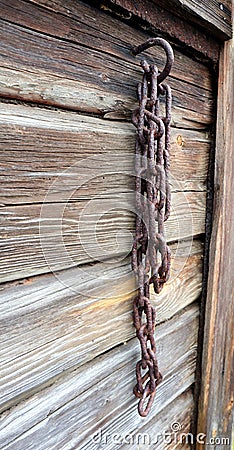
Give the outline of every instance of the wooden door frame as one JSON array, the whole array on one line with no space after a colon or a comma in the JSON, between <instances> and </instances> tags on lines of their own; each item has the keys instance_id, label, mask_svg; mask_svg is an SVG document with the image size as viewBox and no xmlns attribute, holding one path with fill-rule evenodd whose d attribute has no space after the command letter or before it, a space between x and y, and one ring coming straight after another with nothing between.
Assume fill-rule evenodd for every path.
<instances>
[{"instance_id":1,"label":"wooden door frame","mask_svg":"<svg viewBox=\"0 0 234 450\"><path fill-rule=\"evenodd\" d=\"M204 338L201 373L201 384L198 409L198 423L197 432L206 435L205 444L197 443L197 449L228 449L231 445L234 377L233 370L234 324L233 320L234 310L234 285L233 278L234 256L234 203L233 199L234 185L234 95L233 87L234 83L234 39L225 42L220 54L217 113L214 194L214 201L212 231L209 256L209 271L205 315Z\"/></svg>"}]
</instances>

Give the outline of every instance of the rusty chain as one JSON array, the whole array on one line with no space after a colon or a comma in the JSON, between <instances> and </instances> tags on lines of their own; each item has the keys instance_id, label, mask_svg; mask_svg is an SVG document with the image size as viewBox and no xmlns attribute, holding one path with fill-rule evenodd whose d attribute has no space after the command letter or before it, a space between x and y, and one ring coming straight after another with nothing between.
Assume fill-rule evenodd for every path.
<instances>
[{"instance_id":1,"label":"rusty chain","mask_svg":"<svg viewBox=\"0 0 234 450\"><path fill-rule=\"evenodd\" d=\"M138 409L140 415L144 417L149 413L156 393L156 389L162 378L158 368L154 335L156 314L155 309L150 302L150 287L152 283L156 294L161 291L170 274L170 250L165 241L164 228L164 223L170 215L171 196L168 176L170 163L169 158L171 107L172 98L170 86L163 82L170 72L174 59L173 51L168 42L160 38L153 38L131 51L135 55L155 45L159 45L165 50L167 57L166 65L163 71L159 73L156 65L150 65L144 60L140 61L144 72L142 81L138 86L138 94L139 106L132 115L132 122L137 129L135 151L136 201L136 229L132 252L132 267L137 277L138 287L138 292L133 304L133 321L141 347L141 360L137 362L136 369L137 382L134 388L134 395L139 398ZM165 113L161 115L160 102L160 96L165 96Z\"/></svg>"}]
</instances>

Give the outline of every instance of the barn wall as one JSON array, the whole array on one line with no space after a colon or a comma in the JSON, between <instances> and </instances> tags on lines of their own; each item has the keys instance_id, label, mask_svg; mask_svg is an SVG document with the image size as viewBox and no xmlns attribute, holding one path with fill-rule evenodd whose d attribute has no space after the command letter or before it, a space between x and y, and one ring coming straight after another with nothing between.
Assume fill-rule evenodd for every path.
<instances>
[{"instance_id":1,"label":"barn wall","mask_svg":"<svg viewBox=\"0 0 234 450\"><path fill-rule=\"evenodd\" d=\"M134 383L134 367L139 355L139 347L134 336L131 312L135 286L129 258L134 221L132 200L134 147L135 130L129 118L136 104L135 93L137 81L141 79L139 60L130 54L131 46L143 42L148 36L145 32L102 9L79 1L13 1L1 3L0 137L2 169L0 180L2 197L1 212L2 219L0 276L2 360L0 397L2 414L0 434L1 449L83 449L100 448L91 436L100 429L109 438L104 448L116 448L110 438L113 433L148 432L151 436L170 429L171 422L181 422L182 433L189 431L194 409L193 388L196 360L206 206L206 184L214 118L214 91L211 67L192 58L175 45L175 63L169 81L173 91L171 163L171 178L173 211L166 228L173 255L171 279L160 295L152 295L157 311L157 338L159 363L164 376L151 415L145 420L138 416L132 390ZM151 49L147 55L161 66L164 55L159 49ZM126 448L124 441L119 448Z\"/></svg>"}]
</instances>

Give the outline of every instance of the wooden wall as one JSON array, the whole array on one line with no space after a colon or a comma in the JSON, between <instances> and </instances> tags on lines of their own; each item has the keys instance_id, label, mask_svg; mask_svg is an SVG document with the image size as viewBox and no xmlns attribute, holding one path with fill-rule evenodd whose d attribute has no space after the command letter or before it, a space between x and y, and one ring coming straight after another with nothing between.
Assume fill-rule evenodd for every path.
<instances>
[{"instance_id":1,"label":"wooden wall","mask_svg":"<svg viewBox=\"0 0 234 450\"><path fill-rule=\"evenodd\" d=\"M189 432L194 407L193 388L196 359L206 207L206 184L212 136L210 132L214 121L214 89L211 70L208 65L192 58L175 45L175 63L169 81L173 91L171 166L171 176L173 210L166 229L173 255L171 280L160 295L152 297L157 310L156 338L160 366L164 376L151 415L145 420L138 416L132 390L134 383L134 368L139 355L139 346L134 336L131 313L135 287L130 265L129 255L134 224L134 213L132 204L134 143L135 130L129 118L136 104L135 96L136 86L141 77L139 59L130 54L131 46L143 42L148 36L143 30L125 22L102 7L95 7L81 1L1 0L0 134L1 152L1 260L0 264L1 328L1 405L0 442L3 449L97 449L99 444L91 438L100 428L109 439L104 448L115 448L110 436L115 432L124 436L128 433L146 432L153 436L169 429L173 422L179 422L183 433ZM156 48L147 53L161 67L164 54ZM136 448L123 442L119 448ZM180 444L173 443L168 448L180 448ZM163 442L156 447L165 448Z\"/></svg>"}]
</instances>

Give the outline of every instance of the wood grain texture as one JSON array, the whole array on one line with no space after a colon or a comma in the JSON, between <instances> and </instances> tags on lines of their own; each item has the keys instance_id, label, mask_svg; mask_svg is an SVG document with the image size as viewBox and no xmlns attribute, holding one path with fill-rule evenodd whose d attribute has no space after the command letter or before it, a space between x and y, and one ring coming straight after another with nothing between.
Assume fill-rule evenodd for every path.
<instances>
[{"instance_id":1,"label":"wood grain texture","mask_svg":"<svg viewBox=\"0 0 234 450\"><path fill-rule=\"evenodd\" d=\"M16 399L29 395L32 390L40 390L40 386L49 382L64 371L81 365L113 347L129 340L135 333L132 323L132 304L136 287L129 261L106 263L87 266L55 274L23 280L24 282L1 285L1 320L0 324L1 346L1 384L0 395L2 408L14 403ZM173 256L171 278L161 295L152 295L152 300L157 310L157 323L168 320L199 297L201 288L202 244L195 241L192 246L189 242L171 246Z\"/></svg>"},{"instance_id":2,"label":"wood grain texture","mask_svg":"<svg viewBox=\"0 0 234 450\"><path fill-rule=\"evenodd\" d=\"M4 449L33 449L36 441L38 449L54 449L58 447L62 449L75 448L83 448L93 449L98 447L92 441L92 435L100 429L109 434L117 431L118 433L135 432L144 424L145 429L150 421L150 416L143 420L136 412L136 401L131 393L134 382L134 372L136 357L139 351L138 344L135 338L127 344L111 351L89 363L78 370L66 375L49 387L8 411L2 416L0 438ZM192 385L194 378L198 324L198 306L193 306L169 322L158 327L157 340L159 347L163 346L160 355L160 365L164 374L164 380L158 389L157 399L151 413L156 416L176 398Z\"/></svg>"},{"instance_id":3,"label":"wood grain texture","mask_svg":"<svg viewBox=\"0 0 234 450\"><path fill-rule=\"evenodd\" d=\"M155 414L145 427L143 422L139 424L133 433L128 430L132 429L128 426L119 433L115 424L115 419L112 419L111 424L114 428L114 431L109 428L107 432L99 428L97 432L91 433L90 437L83 442L76 438L64 444L63 449L68 449L75 442L73 449L78 444L80 450L97 450L102 445L110 450L115 448L126 449L126 445L131 450L135 450L138 444L146 450L150 450L154 448L161 450L165 450L165 444L168 450L182 449L189 450L191 447L188 442L190 437L189 435L193 410L193 395L191 389L180 395L165 407L162 406L162 410ZM18 421L14 420L17 413L13 412L13 421L19 426L21 421L25 418L25 409L22 404L22 415ZM22 448L20 442L22 438L22 445L26 443L27 439L24 432L21 438L16 440L16 445ZM181 425L181 430L174 434L170 426L176 423ZM14 442L2 448L13 449ZM61 434L59 435L57 441L54 445L60 445ZM47 448L43 442L39 448L46 450ZM8 428L6 431L7 438L9 439ZM54 434L54 429L51 425L51 429ZM34 440L34 429L32 435ZM171 444L169 442L171 436ZM50 437L50 445L52 440ZM50 426L48 423L48 429ZM166 436L166 442L164 437Z\"/></svg>"},{"instance_id":4,"label":"wood grain texture","mask_svg":"<svg viewBox=\"0 0 234 450\"><path fill-rule=\"evenodd\" d=\"M3 414L0 429L3 449L29 450L33 448L68 450L80 448L91 450L90 436L102 426L107 432L145 429L149 423L149 430L156 431L152 418L143 422L136 412L136 402L131 394L139 346L135 339L131 313L135 286L129 263L134 225L134 200L132 180L135 129L128 121L136 103L136 84L142 77L139 60L130 54L131 47L145 40L149 35L81 1L3 1L1 5L0 52L1 57L0 94L6 103L1 105L0 117L3 171L0 181L4 190L0 212L3 221L0 246L2 252L1 273L1 320L2 358L0 395ZM202 242L191 243L193 236L204 234L205 216L205 185L210 142L210 136L206 133L213 121L213 87L210 69L175 49L176 61L169 81L173 89L172 172L172 215L166 226L167 240L180 242L172 245L173 259L171 280L160 296L151 295L158 312L156 335L160 364L164 373L164 382L160 387L153 417L159 417L158 428L171 407L175 415L179 413L184 425L188 430L191 414L191 394L183 394L194 381L198 325L198 305L190 305L200 296L201 286ZM147 58L162 67L165 55L160 50L154 49L147 53ZM40 104L44 108L14 104L14 100ZM182 404L187 409L183 415ZM40 274L46 275L28 278Z\"/></svg>"},{"instance_id":5,"label":"wood grain texture","mask_svg":"<svg viewBox=\"0 0 234 450\"><path fill-rule=\"evenodd\" d=\"M208 0L204 3L198 0L153 0L153 2L168 9L185 20L190 20L217 37L222 40L228 40L232 35L232 0L225 0L221 2L218 2L214 0Z\"/></svg>"},{"instance_id":6,"label":"wood grain texture","mask_svg":"<svg viewBox=\"0 0 234 450\"><path fill-rule=\"evenodd\" d=\"M181 18L184 22L187 21L189 26L191 22L200 25L200 28L205 29L206 35L210 30L215 35L222 39L230 38L232 26L231 23L231 15L232 5L231 0L224 0L221 7L215 0L208 0L206 7L197 0L160 0L153 0L153 4L160 7L163 15L163 8L172 12ZM100 2L98 0L95 4L100 4L100 7L107 10L110 3L116 4L126 10L130 14L125 18L130 19L133 12L137 10L139 15L147 22L153 22L154 16L152 18L152 7L148 9L148 2L144 3L138 0L132 2L129 0L112 0ZM28 0L32 3L42 5L47 8L57 12L65 11L71 16L75 8L71 0L66 0L62 3L61 1L53 0ZM163 26L162 24L158 23L158 27L160 31L169 32ZM180 31L179 29L177 39L180 39ZM187 33L189 34L190 29L189 27ZM94 3L90 1L87 1L88 3ZM121 16L121 11L119 15Z\"/></svg>"},{"instance_id":7,"label":"wood grain texture","mask_svg":"<svg viewBox=\"0 0 234 450\"><path fill-rule=\"evenodd\" d=\"M216 149L215 172L215 190L213 227L210 250L210 265L205 320L204 343L202 369L202 381L199 406L199 412L198 431L206 434L208 439L221 437L228 438L231 444L233 404L233 394L234 380L233 375L234 325L233 321L234 313L233 305L234 289L233 275L234 255L234 223L233 219L234 215L233 193L234 189L234 133L233 129L234 117L234 100L233 95L234 73L234 40L225 44L221 55L220 66ZM214 443L213 448L225 449L227 445L223 444L216 447ZM207 445L207 449L212 447Z\"/></svg>"},{"instance_id":8,"label":"wood grain texture","mask_svg":"<svg viewBox=\"0 0 234 450\"><path fill-rule=\"evenodd\" d=\"M181 46L186 47L186 51L190 54L193 59L197 58L203 61L209 59L215 64L217 63L219 56L219 44L215 38L204 29L203 30L199 28L194 24L188 20L184 20L184 17L180 17L168 9L164 9L161 4L153 2L149 0L106 0L101 2L100 3L100 7L110 10L118 17L120 16L129 22L134 23L134 25L147 30L152 34L158 35L162 33Z\"/></svg>"},{"instance_id":9,"label":"wood grain texture","mask_svg":"<svg viewBox=\"0 0 234 450\"><path fill-rule=\"evenodd\" d=\"M89 199L99 194L108 198L117 193L134 189L134 167L135 129L133 125L114 121L109 123L101 119L67 112L44 110L32 107L2 104L0 114L0 122L1 132L0 139L1 161L0 185L1 203L7 205L12 205L44 202L59 202L63 201ZM171 186L173 191L206 191L206 184L210 144L210 139L208 133L188 130L177 130L173 128L171 139Z\"/></svg>"},{"instance_id":10,"label":"wood grain texture","mask_svg":"<svg viewBox=\"0 0 234 450\"><path fill-rule=\"evenodd\" d=\"M170 450L175 450L179 449L190 450L191 448L190 442L191 436L189 436L193 414L194 401L192 391L190 390L183 393L173 401L159 413L155 415L151 419L145 428L144 423L132 434L123 436L123 442L125 439L125 444L117 446L122 450L126 449L126 444L128 444L128 450L135 450L138 443L145 450L151 450L152 448L156 450L165 450L165 447ZM177 432L173 432L173 426L176 427L178 423L180 428ZM85 449L89 447L82 447Z\"/></svg>"},{"instance_id":11,"label":"wood grain texture","mask_svg":"<svg viewBox=\"0 0 234 450\"><path fill-rule=\"evenodd\" d=\"M7 97L99 114L110 119L129 119L136 102L136 87L142 76L138 58L133 57L130 52L131 48L150 37L132 27L117 20L94 8L79 2L72 2L71 13L60 1L56 6L56 15L51 9L46 9L30 4L17 0L10 4L4 1L1 6L2 10L1 34L1 65L0 94ZM175 51L175 62L169 82L173 90L173 108L177 109L183 127L198 128L207 127L213 120L212 81L209 69L199 62L192 61L193 70L191 72L191 59L179 52ZM165 59L164 53L159 49L151 49L147 54L150 61L155 61L161 68ZM18 24L8 23L10 19Z\"/></svg>"},{"instance_id":12,"label":"wood grain texture","mask_svg":"<svg viewBox=\"0 0 234 450\"><path fill-rule=\"evenodd\" d=\"M112 122L110 127L107 121L60 111L48 111L37 108L12 105L3 105L0 115L0 122L4 133L1 138L4 170L1 177L2 195L8 205L0 210L2 220L1 233L2 264L1 269L1 282L74 266L78 263L84 263L129 253L131 249L135 207L133 184L134 180L134 170L133 166L135 130L131 124ZM209 140L205 133L180 130L180 136L174 130L172 134L172 158L175 162L171 178L173 193L171 218L166 225L167 237L170 241L186 238L203 233L205 220L205 184L209 145ZM178 135L183 138L183 145L179 145ZM187 189L195 190L190 193ZM27 205L20 205L26 201Z\"/></svg>"},{"instance_id":13,"label":"wood grain texture","mask_svg":"<svg viewBox=\"0 0 234 450\"><path fill-rule=\"evenodd\" d=\"M56 203L40 205L31 205L1 208L0 213L3 222L0 227L1 235L1 249L2 259L0 265L0 278L2 282L77 266L79 264L89 263L106 260L111 258L124 259L131 251L135 219L134 192L114 196L110 199L100 197L86 202ZM205 217L205 193L178 193L172 195L173 208L170 218L166 223L165 228L168 242L189 238L204 233Z\"/></svg>"}]
</instances>

